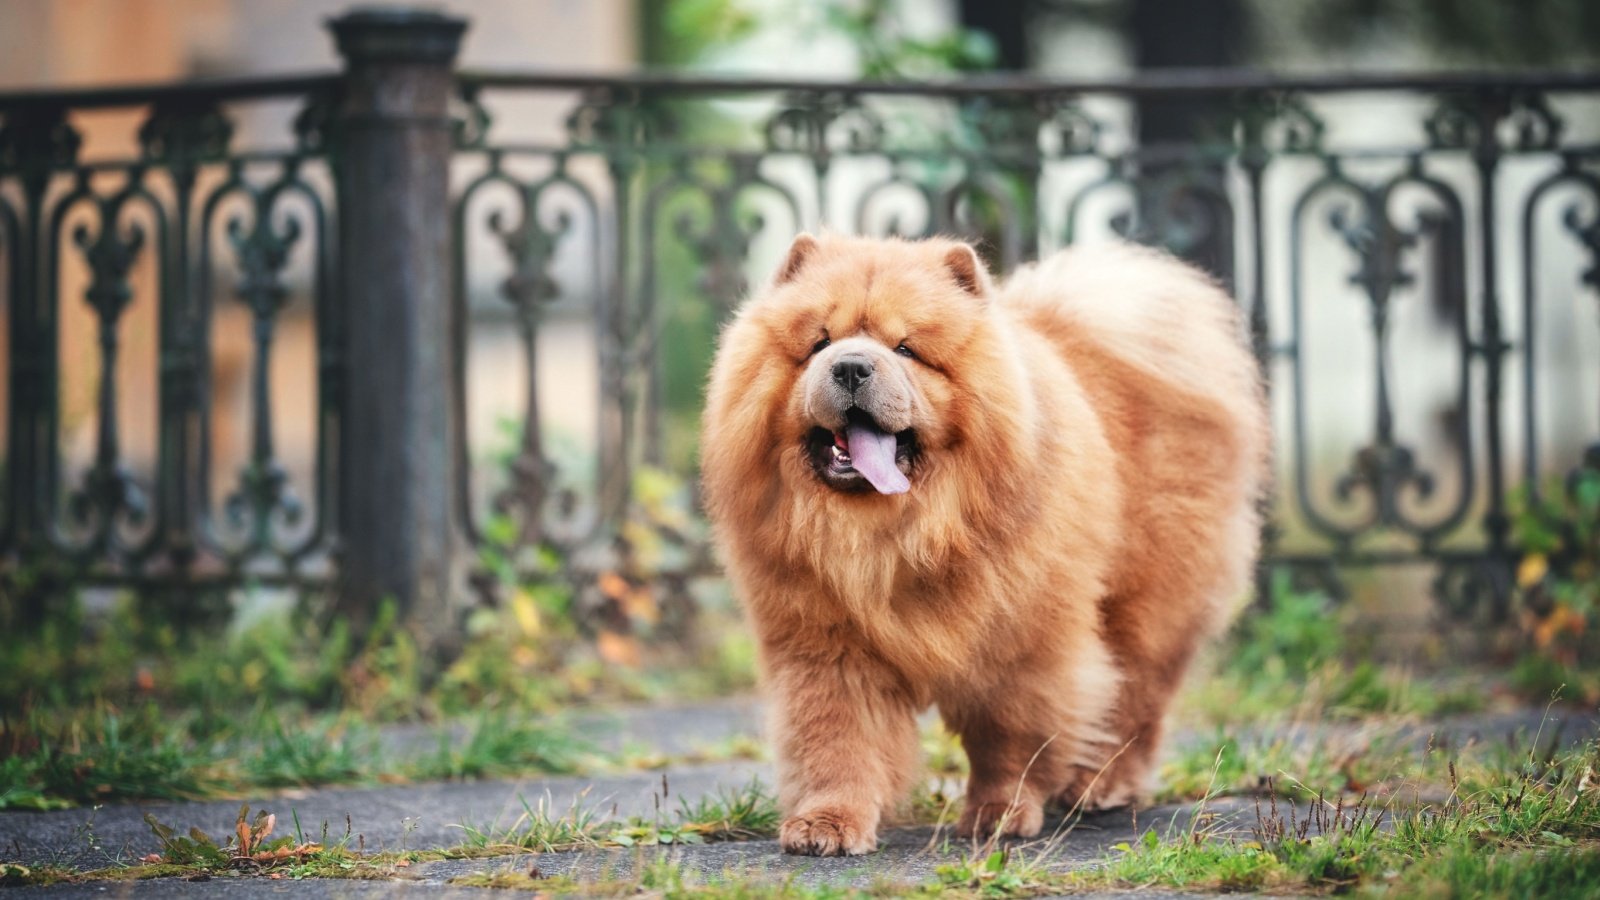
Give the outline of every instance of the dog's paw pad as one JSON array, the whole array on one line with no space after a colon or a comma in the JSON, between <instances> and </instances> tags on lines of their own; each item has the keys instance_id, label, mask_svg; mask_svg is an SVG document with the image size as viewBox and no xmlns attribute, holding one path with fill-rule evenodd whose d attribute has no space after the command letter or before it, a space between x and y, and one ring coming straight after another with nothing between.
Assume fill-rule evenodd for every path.
<instances>
[{"instance_id":1,"label":"dog's paw pad","mask_svg":"<svg viewBox=\"0 0 1600 900\"><path fill-rule=\"evenodd\" d=\"M789 817L781 825L779 835L780 845L785 853L820 856L860 855L872 852L877 846L875 825L867 815L849 810L835 807L824 807Z\"/></svg>"}]
</instances>

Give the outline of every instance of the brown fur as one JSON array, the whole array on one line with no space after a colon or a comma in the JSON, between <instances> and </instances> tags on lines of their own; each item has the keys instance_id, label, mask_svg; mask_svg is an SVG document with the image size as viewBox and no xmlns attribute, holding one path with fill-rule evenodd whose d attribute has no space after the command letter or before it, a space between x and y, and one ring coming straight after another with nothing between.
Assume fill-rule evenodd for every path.
<instances>
[{"instance_id":1,"label":"brown fur","mask_svg":"<svg viewBox=\"0 0 1600 900\"><path fill-rule=\"evenodd\" d=\"M1232 302L1202 274L1158 252L1119 243L1070 250L1020 272L998 290L966 245L942 240L915 242L801 236L771 288L745 304L723 334L711 379L702 441L705 494L723 559L757 631L776 744L785 851L822 854L869 852L882 816L891 813L920 773L915 715L935 703L972 762L962 831L1034 835L1051 800L1100 806L1130 803L1145 791L1166 707L1201 639L1223 627L1247 587L1257 545L1256 499L1264 477L1268 434L1261 388ZM883 378L894 377L920 446L907 494L843 493L825 485L810 465L805 438L819 423L807 390L834 350L814 351L822 334L872 353ZM903 340L917 358L893 355Z\"/></svg>"}]
</instances>

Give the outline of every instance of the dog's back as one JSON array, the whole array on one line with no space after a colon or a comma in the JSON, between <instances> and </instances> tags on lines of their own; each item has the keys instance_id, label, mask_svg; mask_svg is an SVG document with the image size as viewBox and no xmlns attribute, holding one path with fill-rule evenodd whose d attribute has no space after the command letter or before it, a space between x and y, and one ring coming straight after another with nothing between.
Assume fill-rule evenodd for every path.
<instances>
[{"instance_id":1,"label":"dog's back","mask_svg":"<svg viewBox=\"0 0 1600 900\"><path fill-rule=\"evenodd\" d=\"M1114 724L1128 748L1097 784L1090 804L1120 803L1139 793L1161 729L1161 717L1202 637L1223 629L1248 594L1260 527L1258 504L1268 473L1270 431L1263 390L1238 309L1229 297L1202 273L1158 251L1120 242L1070 248L1019 272L1002 287L1001 302L1019 321L1050 339L1093 402L1116 454L1123 501L1123 542L1100 609L1104 635L1126 676Z\"/></svg>"}]
</instances>

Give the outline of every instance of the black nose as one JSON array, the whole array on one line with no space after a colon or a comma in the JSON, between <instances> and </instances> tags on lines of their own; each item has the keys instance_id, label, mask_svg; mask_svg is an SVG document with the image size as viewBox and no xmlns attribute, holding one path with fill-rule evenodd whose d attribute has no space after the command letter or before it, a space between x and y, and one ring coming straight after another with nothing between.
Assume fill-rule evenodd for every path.
<instances>
[{"instance_id":1,"label":"black nose","mask_svg":"<svg viewBox=\"0 0 1600 900\"><path fill-rule=\"evenodd\" d=\"M861 383L867 380L873 374L873 363L867 356L859 354L848 354L840 357L833 365L832 374L834 381L848 391L853 393Z\"/></svg>"}]
</instances>

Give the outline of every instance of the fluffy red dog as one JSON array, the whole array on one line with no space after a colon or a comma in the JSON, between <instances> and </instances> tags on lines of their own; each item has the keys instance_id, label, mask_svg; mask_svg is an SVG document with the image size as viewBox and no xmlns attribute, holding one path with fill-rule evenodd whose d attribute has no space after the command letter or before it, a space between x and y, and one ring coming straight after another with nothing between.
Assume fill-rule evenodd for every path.
<instances>
[{"instance_id":1,"label":"fluffy red dog","mask_svg":"<svg viewBox=\"0 0 1600 900\"><path fill-rule=\"evenodd\" d=\"M1121 243L1069 249L995 286L971 247L945 239L916 242L801 235L768 290L748 301L724 332L711 377L702 444L704 485L720 551L758 634L779 764L782 848L798 854L861 854L875 849L877 828L921 772L915 715L933 703L964 745L972 769L960 829L965 833L1036 834L1050 801L1101 807L1131 803L1145 788L1170 700L1200 642L1223 626L1251 580L1269 441L1263 394L1234 303L1204 275L1158 252Z\"/></svg>"}]
</instances>

